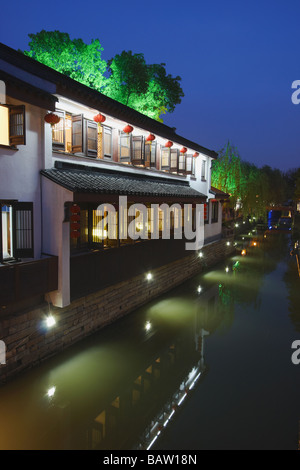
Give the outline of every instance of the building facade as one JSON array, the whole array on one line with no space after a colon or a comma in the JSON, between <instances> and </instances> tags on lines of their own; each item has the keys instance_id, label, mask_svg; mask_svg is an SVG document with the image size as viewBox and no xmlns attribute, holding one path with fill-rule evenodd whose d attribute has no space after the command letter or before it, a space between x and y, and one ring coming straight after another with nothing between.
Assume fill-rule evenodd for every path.
<instances>
[{"instance_id":1,"label":"building facade","mask_svg":"<svg viewBox=\"0 0 300 470\"><path fill-rule=\"evenodd\" d=\"M227 196L211 187L211 163L217 153L176 134L174 129L151 119L1 44L0 49L0 77L2 88L0 112L0 277L2 288L0 302L2 317L46 302L49 308L66 309L90 295L96 295L130 280L145 276L185 259L192 254L186 251L186 240L184 236L184 221L188 221L193 229L197 229L196 207L201 206L204 219L204 239L207 246L222 242L222 203ZM168 223L166 226L166 213L161 209L163 204L170 208ZM169 236L165 236L163 227L167 227Z\"/></svg>"}]
</instances>

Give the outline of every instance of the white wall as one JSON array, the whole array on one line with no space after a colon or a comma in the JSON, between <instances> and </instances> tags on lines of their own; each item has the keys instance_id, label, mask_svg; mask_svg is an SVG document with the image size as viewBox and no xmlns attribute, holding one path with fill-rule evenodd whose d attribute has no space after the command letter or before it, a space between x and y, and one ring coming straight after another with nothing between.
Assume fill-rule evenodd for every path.
<instances>
[{"instance_id":1,"label":"white wall","mask_svg":"<svg viewBox=\"0 0 300 470\"><path fill-rule=\"evenodd\" d=\"M26 120L26 145L19 145L17 150L12 150L8 148L0 148L0 199L13 200L17 200L21 202L33 202L34 212L34 258L40 258L41 254L41 199L40 176L40 170L44 168L44 119L45 111L37 107L8 98L7 97L7 104L25 104Z\"/></svg>"},{"instance_id":2,"label":"white wall","mask_svg":"<svg viewBox=\"0 0 300 470\"><path fill-rule=\"evenodd\" d=\"M65 203L73 201L73 193L65 189L42 176L42 203L43 215L42 220L43 242L43 251L47 254L59 257L58 274L58 290L50 294L52 304L59 307L64 307L70 304L70 231L69 222L64 222L65 215L64 210Z\"/></svg>"}]
</instances>

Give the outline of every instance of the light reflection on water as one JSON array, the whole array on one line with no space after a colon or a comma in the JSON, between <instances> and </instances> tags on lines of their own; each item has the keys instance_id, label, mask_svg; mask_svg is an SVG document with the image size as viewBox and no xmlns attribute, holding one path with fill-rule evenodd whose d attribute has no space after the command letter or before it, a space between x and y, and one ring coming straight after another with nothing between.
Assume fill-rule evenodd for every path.
<instances>
[{"instance_id":1,"label":"light reflection on water","mask_svg":"<svg viewBox=\"0 0 300 470\"><path fill-rule=\"evenodd\" d=\"M247 249L247 256L236 255L210 271L197 276L111 326L83 341L39 367L24 374L0 389L0 449L139 449L162 445L173 449L217 447L220 426L229 426L222 419L222 414L215 416L216 404L212 398L221 384L232 384L231 399L241 407L232 420L232 446L240 433L238 427L242 418L241 412L247 415L249 397L243 388L243 395L238 395L240 373L257 400L254 385L267 388L268 381L274 386L272 352L279 366L289 358L290 350L286 351L299 332L299 281L294 270L293 260L289 259L287 241L279 237L261 241L258 246ZM277 375L295 383L296 368L284 363L285 370L278 369ZM195 438L206 426L211 427L209 418L215 426L201 444ZM298 426L299 410L296 400L289 405L293 408L294 426ZM294 430L285 429L290 441L281 445L293 447L291 434L297 436ZM251 357L237 354L239 347L246 350L250 344ZM265 407L260 410L263 424L270 418ZM246 438L251 448L254 430L250 427ZM241 372L245 358L252 377ZM270 361L261 372L260 366L265 360L265 351ZM226 378L223 369L218 369L221 363L226 364ZM189 411L194 417L187 426ZM290 426L290 420L279 425ZM272 400L277 393L272 388ZM221 410L226 412L226 401ZM286 400L294 398L288 393ZM207 416L205 420L204 402Z\"/></svg>"}]
</instances>

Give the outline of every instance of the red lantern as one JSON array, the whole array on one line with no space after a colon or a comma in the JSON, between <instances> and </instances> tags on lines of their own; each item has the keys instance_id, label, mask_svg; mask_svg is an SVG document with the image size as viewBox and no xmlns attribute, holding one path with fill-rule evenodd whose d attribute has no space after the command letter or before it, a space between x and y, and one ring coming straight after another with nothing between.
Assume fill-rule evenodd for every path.
<instances>
[{"instance_id":1,"label":"red lantern","mask_svg":"<svg viewBox=\"0 0 300 470\"><path fill-rule=\"evenodd\" d=\"M76 214L80 213L80 207L76 205L72 205L74 206L71 206L70 210L72 214Z\"/></svg>"},{"instance_id":2,"label":"red lantern","mask_svg":"<svg viewBox=\"0 0 300 470\"><path fill-rule=\"evenodd\" d=\"M48 113L44 118L45 122L50 124L51 126L52 127L60 122L60 117L57 115L53 113Z\"/></svg>"},{"instance_id":3,"label":"red lantern","mask_svg":"<svg viewBox=\"0 0 300 470\"><path fill-rule=\"evenodd\" d=\"M80 232L76 231L71 231L71 235L70 233L71 238L76 239L78 239L80 236Z\"/></svg>"},{"instance_id":4,"label":"red lantern","mask_svg":"<svg viewBox=\"0 0 300 470\"><path fill-rule=\"evenodd\" d=\"M195 158L199 156L199 154L200 153L196 152L193 154L193 158L194 156Z\"/></svg>"},{"instance_id":5,"label":"red lantern","mask_svg":"<svg viewBox=\"0 0 300 470\"><path fill-rule=\"evenodd\" d=\"M93 118L95 122L97 122L99 124L105 122L106 118L105 116L100 113L98 114Z\"/></svg>"},{"instance_id":6,"label":"red lantern","mask_svg":"<svg viewBox=\"0 0 300 470\"><path fill-rule=\"evenodd\" d=\"M80 215L78 214L74 214L70 216L70 221L72 222L76 222L80 221Z\"/></svg>"},{"instance_id":7,"label":"red lantern","mask_svg":"<svg viewBox=\"0 0 300 470\"><path fill-rule=\"evenodd\" d=\"M173 142L172 141L168 141L165 143L165 147L170 148L173 146Z\"/></svg>"},{"instance_id":8,"label":"red lantern","mask_svg":"<svg viewBox=\"0 0 300 470\"><path fill-rule=\"evenodd\" d=\"M187 152L187 148L186 147L182 147L180 151L180 153L185 154Z\"/></svg>"},{"instance_id":9,"label":"red lantern","mask_svg":"<svg viewBox=\"0 0 300 470\"><path fill-rule=\"evenodd\" d=\"M129 125L126 125L123 130L123 132L129 135L133 130L133 127Z\"/></svg>"},{"instance_id":10,"label":"red lantern","mask_svg":"<svg viewBox=\"0 0 300 470\"><path fill-rule=\"evenodd\" d=\"M156 137L152 134L150 133L146 139L147 142L151 142L155 140Z\"/></svg>"}]
</instances>

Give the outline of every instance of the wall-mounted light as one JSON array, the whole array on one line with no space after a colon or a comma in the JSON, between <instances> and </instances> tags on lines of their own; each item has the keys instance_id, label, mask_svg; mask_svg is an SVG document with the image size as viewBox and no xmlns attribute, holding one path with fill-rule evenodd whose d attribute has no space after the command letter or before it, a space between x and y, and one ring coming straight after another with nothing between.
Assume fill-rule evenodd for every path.
<instances>
[{"instance_id":1,"label":"wall-mounted light","mask_svg":"<svg viewBox=\"0 0 300 470\"><path fill-rule=\"evenodd\" d=\"M54 396L56 389L56 387L54 386L50 388L47 392L47 396L50 398L52 398Z\"/></svg>"},{"instance_id":2,"label":"wall-mounted light","mask_svg":"<svg viewBox=\"0 0 300 470\"><path fill-rule=\"evenodd\" d=\"M52 316L51 314L47 316L46 321L46 325L48 328L52 328L56 323L56 321L53 315Z\"/></svg>"}]
</instances>

